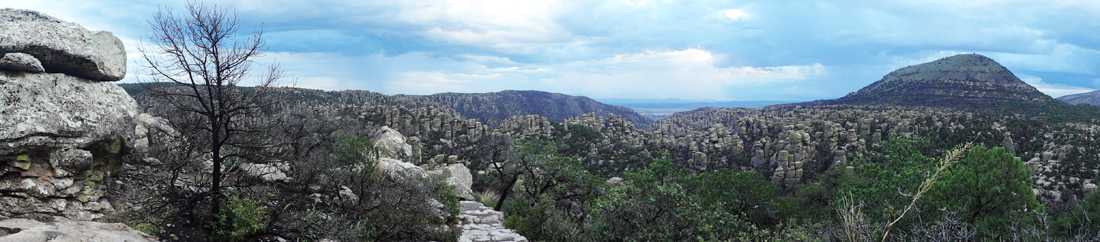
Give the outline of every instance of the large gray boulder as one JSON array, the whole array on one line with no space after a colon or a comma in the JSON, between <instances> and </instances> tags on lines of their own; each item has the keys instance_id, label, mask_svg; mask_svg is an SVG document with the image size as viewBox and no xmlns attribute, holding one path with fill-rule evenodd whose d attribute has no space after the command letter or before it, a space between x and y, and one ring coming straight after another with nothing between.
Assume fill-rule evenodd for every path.
<instances>
[{"instance_id":1,"label":"large gray boulder","mask_svg":"<svg viewBox=\"0 0 1100 242\"><path fill-rule=\"evenodd\" d=\"M453 186L453 191L455 195L466 200L474 200L472 188L472 175L469 169L463 164L456 163L450 165L444 166L428 172L430 175L446 182L448 185Z\"/></svg>"},{"instance_id":2,"label":"large gray boulder","mask_svg":"<svg viewBox=\"0 0 1100 242\"><path fill-rule=\"evenodd\" d=\"M135 153L143 155L148 154L151 143L157 142L168 147L172 147L176 145L172 138L177 137L181 134L173 128L167 119L153 116L147 113L141 113L135 117L134 138L133 146Z\"/></svg>"},{"instance_id":3,"label":"large gray boulder","mask_svg":"<svg viewBox=\"0 0 1100 242\"><path fill-rule=\"evenodd\" d=\"M399 132L384 125L371 140L379 158L388 158L402 160L412 156L412 146L407 143L406 137Z\"/></svg>"},{"instance_id":4,"label":"large gray boulder","mask_svg":"<svg viewBox=\"0 0 1100 242\"><path fill-rule=\"evenodd\" d=\"M133 118L138 114L136 102L120 86L106 82L91 82L85 79L58 73L34 73L0 72L0 155L13 153L23 149L32 149L50 147L83 148L93 143L122 138L131 136L134 130Z\"/></svg>"},{"instance_id":5,"label":"large gray boulder","mask_svg":"<svg viewBox=\"0 0 1100 242\"><path fill-rule=\"evenodd\" d=\"M429 177L427 172L422 168L411 163L389 158L378 158L376 166L387 175L394 179L405 181L412 181L421 180L426 181Z\"/></svg>"},{"instance_id":6,"label":"large gray boulder","mask_svg":"<svg viewBox=\"0 0 1100 242\"><path fill-rule=\"evenodd\" d=\"M46 72L62 73L95 81L120 81L126 74L126 55L123 43L108 31L90 31L77 24L65 21L34 11L33 10L8 9L0 9L0 54L12 52L26 53L38 59Z\"/></svg>"},{"instance_id":7,"label":"large gray boulder","mask_svg":"<svg viewBox=\"0 0 1100 242\"><path fill-rule=\"evenodd\" d=\"M113 207L105 196L112 174L118 171L133 145L137 104L120 86L101 80L118 80L124 75L125 55L120 42L108 32L90 32L75 24L62 21L31 11L4 9L0 11L0 62L4 63L0 69L0 195L0 219L18 217L42 219L62 218L76 220L93 220L113 213ZM45 74L37 69L36 62L45 68Z\"/></svg>"}]
</instances>

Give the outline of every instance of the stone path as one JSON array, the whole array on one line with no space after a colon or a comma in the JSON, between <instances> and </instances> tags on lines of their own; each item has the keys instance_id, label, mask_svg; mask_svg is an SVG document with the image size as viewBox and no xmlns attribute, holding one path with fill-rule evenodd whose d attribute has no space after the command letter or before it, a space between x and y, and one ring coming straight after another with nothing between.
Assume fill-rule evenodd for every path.
<instances>
[{"instance_id":1,"label":"stone path","mask_svg":"<svg viewBox=\"0 0 1100 242\"><path fill-rule=\"evenodd\" d=\"M477 202L473 201L461 201L462 211L458 216L463 232L459 239L459 242L527 242L528 240L514 231L503 226L503 220L504 216L502 212L496 211Z\"/></svg>"}]
</instances>

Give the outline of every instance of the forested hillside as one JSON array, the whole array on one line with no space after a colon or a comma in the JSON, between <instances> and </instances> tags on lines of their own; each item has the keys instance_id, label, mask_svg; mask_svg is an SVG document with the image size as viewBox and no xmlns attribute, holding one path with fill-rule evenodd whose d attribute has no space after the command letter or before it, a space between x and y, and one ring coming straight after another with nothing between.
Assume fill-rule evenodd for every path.
<instances>
[{"instance_id":1,"label":"forested hillside","mask_svg":"<svg viewBox=\"0 0 1100 242\"><path fill-rule=\"evenodd\" d=\"M1087 206L1100 206L1100 200L1094 195L1100 163L1100 148L1094 145L1100 134L1100 110L1094 107L1066 105L1040 111L1019 105L1046 105L1053 99L1007 82L1025 94L978 91L962 92L963 101L943 97L905 106L862 99L867 102L831 104L827 101L752 109L708 108L678 113L642 129L627 117L590 113L558 122L540 115L511 116L492 127L438 101L357 91L331 92L280 87L288 100L267 112L293 128L283 140L293 141L307 151L288 159L305 165L312 161L307 144L322 145L344 135L363 137L386 125L407 137L410 153L404 160L426 169L457 163L470 169L472 198L506 213L504 224L533 240L684 240L741 238L790 240L834 238L844 240L933 240L944 233L953 235L944 239L1001 240L1013 237L1095 238L1099 225L1080 222L1083 217L1096 216ZM982 76L964 70L983 70L991 64L981 61L982 68L957 67L964 74L943 76L911 74L905 76L933 76L940 79L915 82L950 81L954 78ZM149 112L172 115L139 91L132 91ZM479 98L475 95L442 94L443 102L472 103L445 99ZM952 86L920 85L922 93L949 93L936 90ZM980 98L980 105L953 107L948 104ZM985 199L996 199L996 204L974 204ZM1006 69L994 76L1012 76ZM988 189L1012 190L1008 194Z\"/></svg>"}]
</instances>

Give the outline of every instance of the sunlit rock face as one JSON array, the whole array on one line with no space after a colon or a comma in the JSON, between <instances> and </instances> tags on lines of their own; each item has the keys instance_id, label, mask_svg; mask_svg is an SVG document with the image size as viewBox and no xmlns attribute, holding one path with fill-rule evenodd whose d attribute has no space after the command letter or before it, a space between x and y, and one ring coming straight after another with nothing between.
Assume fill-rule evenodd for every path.
<instances>
[{"instance_id":1,"label":"sunlit rock face","mask_svg":"<svg viewBox=\"0 0 1100 242\"><path fill-rule=\"evenodd\" d=\"M39 61L45 72L61 73L93 81L119 81L125 76L126 66L125 48L122 41L109 32L103 31L90 31L75 23L63 21L35 11L14 9L0 9L0 45L0 53L15 52L29 54Z\"/></svg>"},{"instance_id":2,"label":"sunlit rock face","mask_svg":"<svg viewBox=\"0 0 1100 242\"><path fill-rule=\"evenodd\" d=\"M109 32L87 30L79 25L59 20L35 11L4 9L0 11L0 52L4 52L0 63L0 218L17 217L45 218L54 217L82 220L99 218L112 211L112 206L104 196L107 183L133 145L137 104L122 88L108 81L119 80L125 75L125 53L121 42Z\"/></svg>"}]
</instances>

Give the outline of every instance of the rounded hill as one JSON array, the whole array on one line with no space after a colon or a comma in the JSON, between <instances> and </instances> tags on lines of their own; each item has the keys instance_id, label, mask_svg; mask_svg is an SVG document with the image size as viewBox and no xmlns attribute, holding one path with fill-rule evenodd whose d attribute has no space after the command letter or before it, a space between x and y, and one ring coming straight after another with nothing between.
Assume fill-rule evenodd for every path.
<instances>
[{"instance_id":1,"label":"rounded hill","mask_svg":"<svg viewBox=\"0 0 1100 242\"><path fill-rule=\"evenodd\" d=\"M984 108L999 107L1005 104L1020 103L1039 103L1053 101L1052 98L1040 92L1035 88L1022 81L1006 68L990 58L976 54L961 54L918 65L902 68L889 73L880 80L840 99L832 100L830 104L913 106L966 108Z\"/></svg>"}]
</instances>

